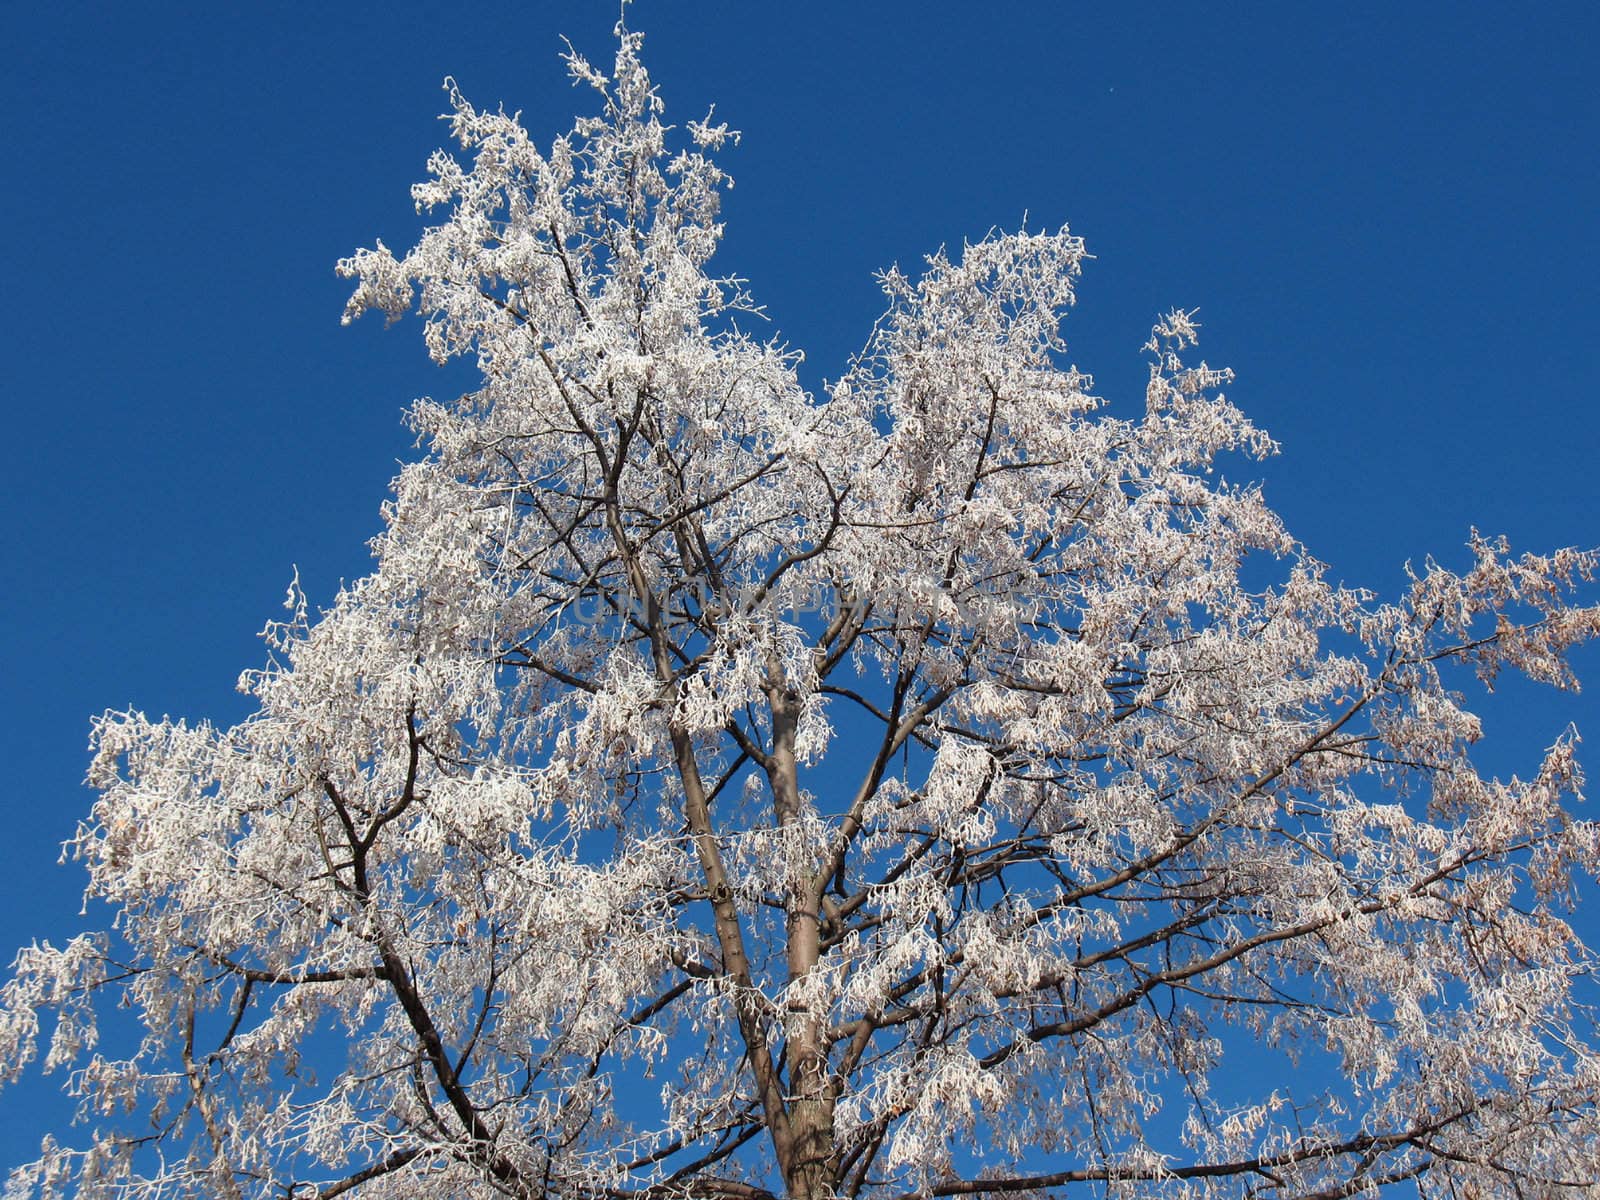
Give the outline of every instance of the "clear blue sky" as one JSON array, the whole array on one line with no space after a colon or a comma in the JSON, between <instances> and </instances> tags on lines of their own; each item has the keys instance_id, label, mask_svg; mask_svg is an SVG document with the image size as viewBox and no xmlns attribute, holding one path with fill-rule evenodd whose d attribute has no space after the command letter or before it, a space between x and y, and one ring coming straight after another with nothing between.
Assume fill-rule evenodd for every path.
<instances>
[{"instance_id":1,"label":"clear blue sky","mask_svg":"<svg viewBox=\"0 0 1600 1200\"><path fill-rule=\"evenodd\" d=\"M1066 336L1114 406L1139 404L1144 369L1137 350L1159 310L1198 306L1207 360L1238 371L1231 395L1285 446L1259 473L1293 530L1343 578L1393 594L1406 558L1457 556L1471 524L1530 548L1600 543L1595 375L1600 288L1600 96L1591 77L1600 19L1594 4L1155 4L866 2L789 4L639 0L631 13L674 122L717 111L746 136L724 159L735 178L721 268L747 277L785 338L808 353L807 383L836 375L881 308L871 272L998 226L1072 224L1094 253ZM449 72L479 106L504 101L545 142L588 100L564 79L559 34L604 63L616 7L610 3L81 4L7 4L0 18L4 115L4 489L0 735L7 775L0 880L0 960L19 942L72 929L81 876L53 862L92 798L81 786L89 714L114 706L235 720L234 678L262 657L256 633L277 608L296 563L314 601L361 572L395 460L411 452L398 415L413 395L461 390L424 359L417 325L340 327L335 259L378 237L404 248L419 229L406 192L442 136L440 80ZM1527 769L1568 718L1591 732L1590 764L1600 763L1598 677L1589 693L1560 706L1521 689L1490 715L1486 752L1499 770ZM0 1095L0 1170L26 1156L52 1113L37 1082Z\"/></svg>"}]
</instances>

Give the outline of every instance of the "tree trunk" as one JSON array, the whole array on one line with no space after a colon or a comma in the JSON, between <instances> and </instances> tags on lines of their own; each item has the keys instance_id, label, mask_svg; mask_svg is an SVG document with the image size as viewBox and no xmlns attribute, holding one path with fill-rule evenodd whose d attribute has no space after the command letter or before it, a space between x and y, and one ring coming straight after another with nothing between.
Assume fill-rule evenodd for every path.
<instances>
[{"instance_id":1,"label":"tree trunk","mask_svg":"<svg viewBox=\"0 0 1600 1200\"><path fill-rule=\"evenodd\" d=\"M799 986L802 999L791 999L785 1018L785 1055L792 1162L781 1164L790 1200L823 1200L836 1194L838 1164L834 1140L834 1096L830 1085L824 1011L818 1011L814 1000L805 996L803 984L816 967L820 956L820 881L815 870L801 868L790 881L787 918L787 969L791 997ZM780 683L779 667L772 663L768 696L772 714L773 750L766 766L779 825L788 826L803 817L795 747L799 699Z\"/></svg>"}]
</instances>

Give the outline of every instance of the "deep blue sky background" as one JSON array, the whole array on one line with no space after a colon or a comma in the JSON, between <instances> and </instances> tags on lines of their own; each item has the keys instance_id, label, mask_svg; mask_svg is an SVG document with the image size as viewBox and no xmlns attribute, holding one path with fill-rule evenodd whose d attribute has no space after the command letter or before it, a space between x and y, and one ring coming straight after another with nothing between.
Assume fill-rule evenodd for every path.
<instances>
[{"instance_id":1,"label":"deep blue sky background","mask_svg":"<svg viewBox=\"0 0 1600 1200\"><path fill-rule=\"evenodd\" d=\"M1294 531L1342 578L1394 594L1404 560L1436 551L1455 560L1471 524L1533 549L1600 542L1594 491L1600 418L1594 391L1600 295L1600 100L1590 74L1600 38L1600 8L1590 4L1233 5L1030 3L697 3L642 0L631 11L674 122L702 116L710 103L746 137L723 161L735 177L721 268L747 277L785 338L808 353L807 383L836 375L881 308L871 272L1000 226L1072 224L1094 252L1067 333L1073 356L1123 412L1142 404L1141 342L1161 309L1199 307L1205 357L1239 372L1231 396L1285 445L1258 473ZM233 680L262 657L256 633L277 608L295 565L315 602L361 572L395 460L412 453L398 414L414 395L459 390L425 360L416 323L342 329L334 260L377 237L403 249L420 229L406 193L442 136L440 79L450 72L475 103L517 109L542 143L590 102L564 78L559 34L609 63L611 2L509 4L21 4L0 11L3 165L4 489L0 745L9 782L0 855L0 949L73 929L80 875L53 862L92 798L81 786L89 714L114 706L232 721L244 713ZM1488 762L1525 772L1567 719L1600 734L1594 691L1553 706L1543 694L1519 688L1489 715ZM28 1156L54 1111L37 1081L0 1095L0 1169Z\"/></svg>"}]
</instances>

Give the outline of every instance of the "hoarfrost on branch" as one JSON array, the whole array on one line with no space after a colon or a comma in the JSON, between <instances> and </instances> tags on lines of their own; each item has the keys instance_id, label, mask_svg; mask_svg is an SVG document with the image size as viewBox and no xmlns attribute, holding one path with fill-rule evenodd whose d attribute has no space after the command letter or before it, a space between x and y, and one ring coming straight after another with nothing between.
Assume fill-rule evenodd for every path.
<instances>
[{"instance_id":1,"label":"hoarfrost on branch","mask_svg":"<svg viewBox=\"0 0 1600 1200\"><path fill-rule=\"evenodd\" d=\"M631 33L621 28L613 73L568 58L599 112L541 150L512 115L475 109L449 85L459 156L437 152L414 200L437 221L403 257L378 244L339 264L357 285L346 314L421 312L432 356L475 360L482 386L452 404L418 401L410 417L428 452L398 476L372 571L316 616L296 589L263 668L243 677L255 714L231 730L111 712L95 726L95 810L71 846L113 928L22 952L0 999L0 1061L13 1079L39 1050L79 1099L85 1129L14 1173L8 1196L803 1198L1003 1194L1342 1197L1411 1179L1426 1196L1590 1197L1600 1172L1599 1063L1581 996L1593 961L1560 914L1597 863L1596 828L1568 814L1582 783L1568 732L1520 779L1483 778L1467 753L1480 728L1459 690L1509 669L1572 688L1564 654L1600 626L1573 597L1597 565L1588 551L1522 557L1476 534L1465 574L1429 562L1392 604L1331 582L1252 488L1216 482L1217 458L1268 455L1274 444L1221 395L1228 373L1192 362L1196 322L1177 310L1155 326L1143 415L1115 415L1066 357L1060 330L1085 251L1067 230L996 235L882 280L888 308L865 350L820 397L801 389L793 352L742 332L743 284L709 274L726 178L707 154L733 135L707 118L677 150ZM143 1040L98 1039L102 1003L132 1007Z\"/></svg>"}]
</instances>

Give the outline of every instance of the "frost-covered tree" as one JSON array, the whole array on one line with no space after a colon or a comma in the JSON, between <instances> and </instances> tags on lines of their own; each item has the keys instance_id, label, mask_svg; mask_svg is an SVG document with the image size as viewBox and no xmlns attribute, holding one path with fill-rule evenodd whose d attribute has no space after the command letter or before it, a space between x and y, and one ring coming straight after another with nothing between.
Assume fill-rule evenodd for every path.
<instances>
[{"instance_id":1,"label":"frost-covered tree","mask_svg":"<svg viewBox=\"0 0 1600 1200\"><path fill-rule=\"evenodd\" d=\"M10 1195L109 1197L544 1197L625 1200L977 1194L1344 1197L1410 1179L1425 1196L1593 1197L1600 1172L1600 1061L1583 997L1594 961L1559 914L1600 862L1597 828L1568 815L1581 782L1567 733L1519 780L1484 778L1468 755L1480 725L1456 690L1509 669L1572 688L1564 652L1600 630L1600 613L1572 602L1596 554L1513 557L1499 540L1474 536L1464 574L1430 562L1392 604L1330 582L1253 489L1215 481L1218 456L1266 455L1273 444L1218 393L1227 373L1185 361L1196 327L1182 311L1156 325L1143 412L1118 416L1065 359L1059 327L1085 252L1067 231L997 235L882 282L889 306L864 351L820 397L799 386L794 354L741 332L744 289L713 274L725 127L692 121L674 150L634 35L622 29L612 74L569 57L600 111L540 150L515 118L450 97L463 158L437 152L414 200L440 220L401 258L379 244L340 264L357 285L348 313L421 311L432 356L474 360L482 386L450 404L419 401L410 417L428 452L398 476L371 572L314 617L296 589L263 669L244 676L254 714L233 729L110 713L95 728L94 813L71 844L111 928L23 951L3 992L0 1051L7 1077L25 1069L48 1014L46 1066L64 1071L86 1127L13 1175Z\"/></svg>"}]
</instances>

